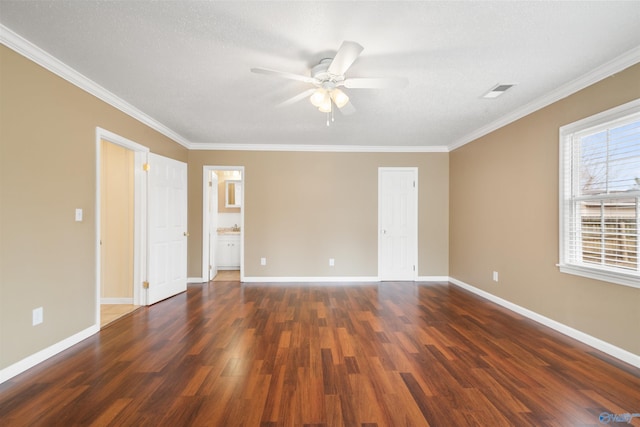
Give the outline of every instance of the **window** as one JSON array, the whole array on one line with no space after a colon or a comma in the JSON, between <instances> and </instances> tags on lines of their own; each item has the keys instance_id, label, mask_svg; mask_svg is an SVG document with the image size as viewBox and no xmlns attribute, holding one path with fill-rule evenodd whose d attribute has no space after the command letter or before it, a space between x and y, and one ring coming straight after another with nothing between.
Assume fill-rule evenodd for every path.
<instances>
[{"instance_id":1,"label":"window","mask_svg":"<svg viewBox=\"0 0 640 427\"><path fill-rule=\"evenodd\" d=\"M639 245L640 193L640 99L563 127L560 131L560 271L640 288L640 266L638 260Z\"/></svg>"}]
</instances>

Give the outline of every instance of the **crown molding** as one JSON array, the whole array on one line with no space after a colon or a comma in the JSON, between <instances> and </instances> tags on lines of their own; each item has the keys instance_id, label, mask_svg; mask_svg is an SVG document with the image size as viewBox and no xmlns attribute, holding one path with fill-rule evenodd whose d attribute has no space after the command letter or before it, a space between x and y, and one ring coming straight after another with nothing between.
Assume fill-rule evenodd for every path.
<instances>
[{"instance_id":1,"label":"crown molding","mask_svg":"<svg viewBox=\"0 0 640 427\"><path fill-rule=\"evenodd\" d=\"M534 112L575 93L606 78L640 62L640 46L631 50L598 67L590 72L580 77L561 86L555 90L515 110L509 114L468 134L448 145L448 150L452 151Z\"/></svg>"},{"instance_id":2,"label":"crown molding","mask_svg":"<svg viewBox=\"0 0 640 427\"><path fill-rule=\"evenodd\" d=\"M188 148L192 150L229 151L277 151L300 152L362 152L399 153L419 153L446 152L450 150L445 146L377 146L343 145L335 145L273 144L234 144L212 143L191 143Z\"/></svg>"},{"instance_id":3,"label":"crown molding","mask_svg":"<svg viewBox=\"0 0 640 427\"><path fill-rule=\"evenodd\" d=\"M87 92L162 134L189 149L190 142L183 137L151 117L107 90L37 46L0 23L0 42L4 45L74 85Z\"/></svg>"},{"instance_id":4,"label":"crown molding","mask_svg":"<svg viewBox=\"0 0 640 427\"><path fill-rule=\"evenodd\" d=\"M449 152L473 141L597 82L640 62L640 46L625 53L586 74L527 104L505 116L474 131L456 140L447 146L397 146L321 145L253 144L195 143L190 141L107 90L0 23L0 42L4 45L76 86L82 89L190 150L235 151L287 151L310 152L346 152L415 153Z\"/></svg>"},{"instance_id":5,"label":"crown molding","mask_svg":"<svg viewBox=\"0 0 640 427\"><path fill-rule=\"evenodd\" d=\"M306 145L268 144L230 144L208 143L193 143L104 88L5 26L0 23L0 42L4 45L74 85L87 92L171 139L190 150L239 151L297 151L320 152L449 152L448 148L444 146L368 146Z\"/></svg>"}]
</instances>

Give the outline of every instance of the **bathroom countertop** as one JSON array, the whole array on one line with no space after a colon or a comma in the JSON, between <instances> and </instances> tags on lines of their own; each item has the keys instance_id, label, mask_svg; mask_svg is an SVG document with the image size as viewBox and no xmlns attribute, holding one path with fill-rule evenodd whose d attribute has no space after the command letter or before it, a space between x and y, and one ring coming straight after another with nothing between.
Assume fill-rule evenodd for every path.
<instances>
[{"instance_id":1,"label":"bathroom countertop","mask_svg":"<svg viewBox=\"0 0 640 427\"><path fill-rule=\"evenodd\" d=\"M239 229L235 229L232 227L221 227L217 229L217 233L220 235L240 235L240 231Z\"/></svg>"}]
</instances>

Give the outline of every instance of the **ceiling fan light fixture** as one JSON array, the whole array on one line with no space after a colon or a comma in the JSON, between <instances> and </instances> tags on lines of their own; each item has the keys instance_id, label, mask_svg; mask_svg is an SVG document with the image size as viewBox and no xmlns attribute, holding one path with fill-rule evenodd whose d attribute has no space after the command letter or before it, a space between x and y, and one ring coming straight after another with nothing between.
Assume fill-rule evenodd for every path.
<instances>
[{"instance_id":1,"label":"ceiling fan light fixture","mask_svg":"<svg viewBox=\"0 0 640 427\"><path fill-rule=\"evenodd\" d=\"M328 96L327 95L325 102L322 103L319 107L319 111L323 112L324 113L330 113L332 110L332 101L330 97Z\"/></svg>"},{"instance_id":2,"label":"ceiling fan light fixture","mask_svg":"<svg viewBox=\"0 0 640 427\"><path fill-rule=\"evenodd\" d=\"M342 108L343 107L349 102L349 98L344 92L339 89L334 89L331 93L331 98L338 108Z\"/></svg>"},{"instance_id":3,"label":"ceiling fan light fixture","mask_svg":"<svg viewBox=\"0 0 640 427\"><path fill-rule=\"evenodd\" d=\"M361 45L352 41L344 41L332 58L324 58L316 65L311 68L310 76L263 68L251 68L252 72L261 74L276 75L287 79L301 81L315 86L277 105L286 106L308 98L311 104L327 115L327 126L334 120L333 116L336 106L344 116L353 114L356 110L348 96L338 87L376 89L392 87L398 87L400 80L406 84L406 79L386 78L345 78L345 74L352 65L356 61L363 50Z\"/></svg>"},{"instance_id":4,"label":"ceiling fan light fixture","mask_svg":"<svg viewBox=\"0 0 640 427\"><path fill-rule=\"evenodd\" d=\"M314 106L319 108L320 107L328 101L325 101L329 98L328 93L323 89L318 89L310 96L310 101Z\"/></svg>"}]
</instances>

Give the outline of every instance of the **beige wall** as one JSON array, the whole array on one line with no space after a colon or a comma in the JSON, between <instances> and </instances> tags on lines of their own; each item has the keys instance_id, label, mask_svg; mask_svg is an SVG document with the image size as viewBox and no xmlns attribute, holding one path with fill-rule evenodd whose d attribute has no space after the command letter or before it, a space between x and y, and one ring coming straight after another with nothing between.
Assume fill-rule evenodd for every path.
<instances>
[{"instance_id":1,"label":"beige wall","mask_svg":"<svg viewBox=\"0 0 640 427\"><path fill-rule=\"evenodd\" d=\"M630 68L532 114L450 153L450 276L629 351L640 356L640 289L617 285L561 273L556 266L559 260L558 237L558 175L559 127L640 97L640 64ZM499 271L499 283L492 282L492 271Z\"/></svg>"},{"instance_id":2,"label":"beige wall","mask_svg":"<svg viewBox=\"0 0 640 427\"><path fill-rule=\"evenodd\" d=\"M95 201L96 189L96 125L151 148L153 152L182 161L187 161L188 150L116 109L40 67L4 46L0 46L0 330L0 370L34 353L92 326L95 322L96 298ZM41 305L44 309L44 324L31 326L31 311ZM74 222L75 208L84 209L84 222Z\"/></svg>"},{"instance_id":3,"label":"beige wall","mask_svg":"<svg viewBox=\"0 0 640 427\"><path fill-rule=\"evenodd\" d=\"M337 153L291 152L203 151L189 151L189 253L188 276L202 277L202 180L203 166L245 166L244 196L245 276L295 277L302 276L377 276L377 188L378 166L419 167L419 256L418 271L421 276L448 276L448 153L442 153ZM267 266L260 266L260 257L267 257ZM335 258L335 267L328 267L329 257Z\"/></svg>"}]
</instances>

